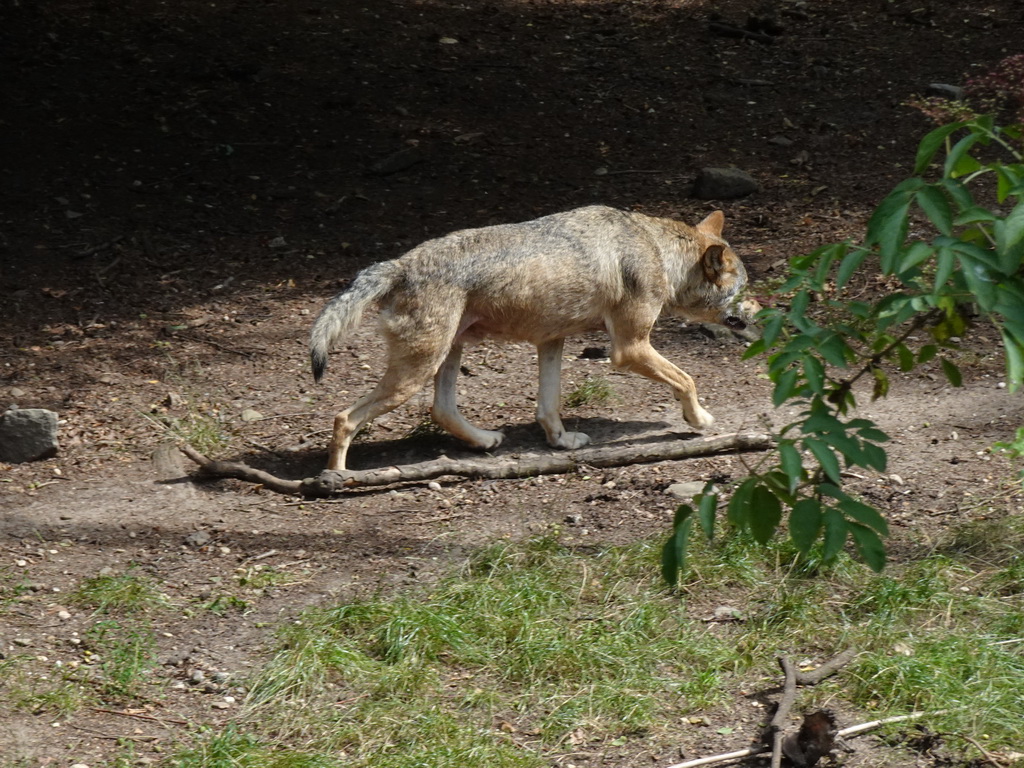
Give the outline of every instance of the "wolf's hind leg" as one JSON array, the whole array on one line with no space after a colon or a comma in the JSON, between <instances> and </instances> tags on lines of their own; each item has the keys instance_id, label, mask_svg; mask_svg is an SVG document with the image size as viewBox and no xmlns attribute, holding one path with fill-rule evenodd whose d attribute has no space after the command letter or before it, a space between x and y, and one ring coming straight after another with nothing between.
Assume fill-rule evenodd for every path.
<instances>
[{"instance_id":1,"label":"wolf's hind leg","mask_svg":"<svg viewBox=\"0 0 1024 768\"><path fill-rule=\"evenodd\" d=\"M539 386L537 405L537 420L545 431L550 446L565 449L576 449L590 443L590 437L582 432L566 432L560 418L561 394L561 369L564 340L560 338L538 344Z\"/></svg>"},{"instance_id":2,"label":"wolf's hind leg","mask_svg":"<svg viewBox=\"0 0 1024 768\"><path fill-rule=\"evenodd\" d=\"M434 397L432 411L432 417L436 423L451 434L475 448L482 450L492 450L502 442L504 435L501 431L484 430L472 425L457 409L457 382L463 345L456 343L452 347L448 355L436 373L434 380Z\"/></svg>"},{"instance_id":3,"label":"wolf's hind leg","mask_svg":"<svg viewBox=\"0 0 1024 768\"><path fill-rule=\"evenodd\" d=\"M400 343L390 343L388 366L386 372L372 391L362 397L352 406L336 415L329 450L327 470L345 470L348 449L356 433L366 424L401 405L427 385L437 368L445 351L445 346L440 345L435 349L404 349Z\"/></svg>"}]
</instances>

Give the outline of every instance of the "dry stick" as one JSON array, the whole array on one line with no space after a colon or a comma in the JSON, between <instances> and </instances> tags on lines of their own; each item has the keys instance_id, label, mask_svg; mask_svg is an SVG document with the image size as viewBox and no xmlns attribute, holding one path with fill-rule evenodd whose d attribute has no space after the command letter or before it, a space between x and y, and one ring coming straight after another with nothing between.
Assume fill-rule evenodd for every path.
<instances>
[{"instance_id":1,"label":"dry stick","mask_svg":"<svg viewBox=\"0 0 1024 768\"><path fill-rule=\"evenodd\" d=\"M422 481L449 475L475 479L506 479L572 472L581 466L608 467L681 459L727 452L762 450L772 447L772 436L761 433L734 433L725 435L682 440L675 437L656 443L599 447L558 454L529 454L496 459L479 459L473 458L454 460L444 456L432 461L367 470L325 471L318 476L300 481L283 479L240 462L211 460L186 445L180 449L209 476L234 478L263 485L270 490L284 494L301 494L308 497L323 497L335 495L353 487L387 485L402 482Z\"/></svg>"},{"instance_id":2,"label":"dry stick","mask_svg":"<svg viewBox=\"0 0 1024 768\"><path fill-rule=\"evenodd\" d=\"M804 686L816 685L824 679L836 673L839 669L847 664L857 655L858 651L854 648L849 648L815 669L807 672L803 672L798 670L795 673L796 684Z\"/></svg>"},{"instance_id":3,"label":"dry stick","mask_svg":"<svg viewBox=\"0 0 1024 768\"><path fill-rule=\"evenodd\" d=\"M700 758L667 766L667 768L697 768L701 766L741 759L747 757L759 755L769 751L768 747L763 744L758 746L734 752ZM910 720L931 715L933 716L943 714L946 710L932 712L915 712L902 716L896 716L872 721L845 728L836 733L837 738L849 738L859 735L864 732L886 725Z\"/></svg>"},{"instance_id":4,"label":"dry stick","mask_svg":"<svg viewBox=\"0 0 1024 768\"><path fill-rule=\"evenodd\" d=\"M772 736L772 747L771 768L781 768L782 750L782 745L784 734L784 726L790 710L795 702L796 698L796 670L788 657L782 656L778 660L785 677L783 696L769 725L770 732Z\"/></svg>"},{"instance_id":5,"label":"dry stick","mask_svg":"<svg viewBox=\"0 0 1024 768\"><path fill-rule=\"evenodd\" d=\"M92 711L99 713L109 714L119 716L155 722L162 724L167 723L178 725L189 725L188 721L159 717L137 713L118 711L104 708L92 707Z\"/></svg>"}]
</instances>

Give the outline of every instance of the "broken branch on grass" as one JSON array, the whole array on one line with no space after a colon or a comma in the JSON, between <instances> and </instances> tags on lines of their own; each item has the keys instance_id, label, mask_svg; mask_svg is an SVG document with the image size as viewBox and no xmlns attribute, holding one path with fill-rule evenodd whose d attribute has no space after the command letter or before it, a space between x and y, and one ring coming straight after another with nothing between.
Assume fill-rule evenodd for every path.
<instances>
[{"instance_id":1,"label":"broken branch on grass","mask_svg":"<svg viewBox=\"0 0 1024 768\"><path fill-rule=\"evenodd\" d=\"M429 480L444 476L453 476L474 479L510 479L571 472L582 466L613 467L744 451L765 450L774 443L771 435L760 433L735 433L719 436L681 440L677 437L654 443L606 446L556 454L528 454L497 458L475 458L453 459L443 456L431 461L366 470L324 471L318 476L299 481L280 478L240 462L210 460L186 444L181 451L200 467L205 476L217 478L233 478L259 484L278 493L318 498L332 496L352 488Z\"/></svg>"},{"instance_id":2,"label":"broken branch on grass","mask_svg":"<svg viewBox=\"0 0 1024 768\"><path fill-rule=\"evenodd\" d=\"M782 749L785 722L796 699L796 670L792 663L786 656L777 659L784 673L784 683L783 696L769 725L769 732L772 737L772 749L771 768L781 768Z\"/></svg>"},{"instance_id":3,"label":"broken branch on grass","mask_svg":"<svg viewBox=\"0 0 1024 768\"><path fill-rule=\"evenodd\" d=\"M912 720L927 716L935 716L944 714L946 710L931 712L916 711L907 715L890 717L854 725L836 732L836 738L850 738L886 725ZM691 768L736 760L746 757L759 755L769 751L768 747L764 745L759 745L748 749L695 759L667 766L667 768Z\"/></svg>"},{"instance_id":4,"label":"broken branch on grass","mask_svg":"<svg viewBox=\"0 0 1024 768\"><path fill-rule=\"evenodd\" d=\"M780 768L783 754L799 765L814 766L822 756L831 750L837 734L834 727L834 716L829 712L821 710L806 715L798 731L787 735L784 731L784 727L795 700L798 685L814 685L837 671L856 656L857 650L850 648L840 653L816 669L805 673L799 671L787 656L778 659L784 674L783 695L765 732L766 741L770 736L771 745L764 744L727 754L698 759L674 765L668 768L690 768L762 754L771 751L771 768Z\"/></svg>"}]
</instances>

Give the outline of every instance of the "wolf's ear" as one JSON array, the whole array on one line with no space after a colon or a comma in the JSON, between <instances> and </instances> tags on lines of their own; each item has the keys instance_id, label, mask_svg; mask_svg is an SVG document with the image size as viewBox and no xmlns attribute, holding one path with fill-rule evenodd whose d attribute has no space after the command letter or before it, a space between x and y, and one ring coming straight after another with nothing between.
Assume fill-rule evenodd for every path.
<instances>
[{"instance_id":1,"label":"wolf's ear","mask_svg":"<svg viewBox=\"0 0 1024 768\"><path fill-rule=\"evenodd\" d=\"M720 236L724 227L724 213L720 210L715 210L706 217L697 225L697 229L711 234L715 236Z\"/></svg>"},{"instance_id":2,"label":"wolf's ear","mask_svg":"<svg viewBox=\"0 0 1024 768\"><path fill-rule=\"evenodd\" d=\"M701 262L704 273L708 281L718 284L724 271L726 266L724 256L725 246L716 244L708 246L702 255Z\"/></svg>"}]
</instances>

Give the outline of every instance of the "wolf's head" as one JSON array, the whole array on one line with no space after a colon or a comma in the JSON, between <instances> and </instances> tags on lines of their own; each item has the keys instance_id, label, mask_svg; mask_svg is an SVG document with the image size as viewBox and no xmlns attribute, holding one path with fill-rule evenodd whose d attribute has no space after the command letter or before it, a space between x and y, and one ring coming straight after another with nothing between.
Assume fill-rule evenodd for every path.
<instances>
[{"instance_id":1,"label":"wolf's head","mask_svg":"<svg viewBox=\"0 0 1024 768\"><path fill-rule=\"evenodd\" d=\"M720 211L714 211L692 229L697 259L678 288L673 309L675 313L689 320L717 323L739 330L751 324L760 307L755 300L741 298L747 283L747 275L744 265L722 236L725 215Z\"/></svg>"}]
</instances>

